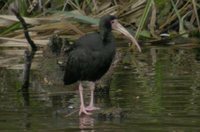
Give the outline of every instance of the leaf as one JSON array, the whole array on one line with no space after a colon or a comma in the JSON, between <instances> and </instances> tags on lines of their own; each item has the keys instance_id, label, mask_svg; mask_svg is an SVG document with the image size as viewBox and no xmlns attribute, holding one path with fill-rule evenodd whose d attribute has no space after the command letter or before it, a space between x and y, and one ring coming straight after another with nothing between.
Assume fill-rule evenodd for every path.
<instances>
[{"instance_id":1,"label":"leaf","mask_svg":"<svg viewBox=\"0 0 200 132\"><path fill-rule=\"evenodd\" d=\"M135 17L135 13L139 11L139 10L143 10L144 5L146 1L147 0L142 0L135 2L136 1L131 1L131 2L120 7L123 9L119 10L119 13L117 13L121 16L119 17L126 17L124 16L129 17L126 15L130 15L133 16L134 15Z\"/></svg>"},{"instance_id":2,"label":"leaf","mask_svg":"<svg viewBox=\"0 0 200 132\"><path fill-rule=\"evenodd\" d=\"M148 38L152 37L151 36L150 32L146 30L142 30L139 35L142 37Z\"/></svg>"},{"instance_id":3,"label":"leaf","mask_svg":"<svg viewBox=\"0 0 200 132\"><path fill-rule=\"evenodd\" d=\"M117 14L117 9L120 7L117 5L115 6L113 6L106 9L99 13L98 14L98 15L96 16L101 17L107 14L112 14L113 15Z\"/></svg>"},{"instance_id":4,"label":"leaf","mask_svg":"<svg viewBox=\"0 0 200 132\"><path fill-rule=\"evenodd\" d=\"M149 25L150 31L153 37L158 39L161 37L159 37L155 34L156 20L156 12L157 14L156 7L154 2L153 0L152 7L152 11L150 23Z\"/></svg>"},{"instance_id":5,"label":"leaf","mask_svg":"<svg viewBox=\"0 0 200 132\"><path fill-rule=\"evenodd\" d=\"M65 30L67 31L72 30L78 34L80 35L84 35L84 33L80 30L73 24L66 22L57 22L55 23L49 23L37 26L30 28L29 27L29 31L40 31L44 32L45 31L49 31L54 30L52 31L57 30Z\"/></svg>"},{"instance_id":6,"label":"leaf","mask_svg":"<svg viewBox=\"0 0 200 132\"><path fill-rule=\"evenodd\" d=\"M14 23L8 27L4 29L0 32L1 35L4 35L13 31L20 28L20 23Z\"/></svg>"},{"instance_id":7,"label":"leaf","mask_svg":"<svg viewBox=\"0 0 200 132\"><path fill-rule=\"evenodd\" d=\"M172 5L175 12L179 20L179 34L184 34L186 31L184 27L184 23L183 19L185 18L183 15L182 19L181 16L173 0L171 0ZM189 36L185 34L185 35L182 36L187 37ZM187 15L188 14L185 15L186 17Z\"/></svg>"},{"instance_id":8,"label":"leaf","mask_svg":"<svg viewBox=\"0 0 200 132\"><path fill-rule=\"evenodd\" d=\"M28 46L27 41L26 39L18 39L12 38L0 37L0 40L7 40L7 42L0 43L0 47L27 47ZM49 41L50 40L41 40L33 39L34 42L39 46L46 46Z\"/></svg>"},{"instance_id":9,"label":"leaf","mask_svg":"<svg viewBox=\"0 0 200 132\"><path fill-rule=\"evenodd\" d=\"M98 13L104 10L105 10L110 7L111 3L112 5L111 1L108 1L104 3L98 8L97 13L98 11Z\"/></svg>"},{"instance_id":10,"label":"leaf","mask_svg":"<svg viewBox=\"0 0 200 132\"><path fill-rule=\"evenodd\" d=\"M23 17L25 20L27 24L38 25L39 23L40 22L36 19L32 18ZM11 21L18 22L18 19L13 15L0 15L0 18L3 19L10 20Z\"/></svg>"},{"instance_id":11,"label":"leaf","mask_svg":"<svg viewBox=\"0 0 200 132\"><path fill-rule=\"evenodd\" d=\"M13 24L15 22L8 20L4 19L0 19L0 28L5 27L7 27Z\"/></svg>"},{"instance_id":12,"label":"leaf","mask_svg":"<svg viewBox=\"0 0 200 132\"><path fill-rule=\"evenodd\" d=\"M197 9L197 4L195 0L192 0L193 9L194 11L197 23L199 32L200 32L200 24L199 17Z\"/></svg>"},{"instance_id":13,"label":"leaf","mask_svg":"<svg viewBox=\"0 0 200 132\"><path fill-rule=\"evenodd\" d=\"M55 16L57 14L64 16L64 19L70 19L68 18L72 19L71 18L77 21L82 22L88 24L93 24L97 25L99 23L99 19L97 19L87 16L82 15L79 13L76 12L78 11L74 12L70 12L64 11L66 12L60 11L61 12L57 11L52 13L55 13Z\"/></svg>"},{"instance_id":14,"label":"leaf","mask_svg":"<svg viewBox=\"0 0 200 132\"><path fill-rule=\"evenodd\" d=\"M144 25L146 20L149 13L149 11L152 5L153 0L148 0L146 6L144 10L144 12L141 18L140 19L140 23L137 30L135 35L136 39L139 37L140 32L142 29Z\"/></svg>"}]
</instances>

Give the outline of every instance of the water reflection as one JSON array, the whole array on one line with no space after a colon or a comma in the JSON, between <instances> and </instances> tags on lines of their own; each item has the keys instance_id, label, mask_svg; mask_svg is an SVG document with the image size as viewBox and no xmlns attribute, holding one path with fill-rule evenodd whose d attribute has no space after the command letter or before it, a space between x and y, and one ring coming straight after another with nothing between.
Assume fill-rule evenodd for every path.
<instances>
[{"instance_id":1,"label":"water reflection","mask_svg":"<svg viewBox=\"0 0 200 132\"><path fill-rule=\"evenodd\" d=\"M22 127L23 127L25 131L32 129L31 128L31 123L30 119L31 115L29 112L28 108L26 108L24 112L23 119Z\"/></svg>"},{"instance_id":2,"label":"water reflection","mask_svg":"<svg viewBox=\"0 0 200 132\"><path fill-rule=\"evenodd\" d=\"M93 117L89 116L80 116L79 119L79 127L81 131L82 132L87 132L85 131L89 132L87 131L94 132L94 127L95 119Z\"/></svg>"},{"instance_id":3,"label":"water reflection","mask_svg":"<svg viewBox=\"0 0 200 132\"><path fill-rule=\"evenodd\" d=\"M78 116L79 104L79 99L76 86L67 87L62 85L62 82L58 82L57 74L51 76L54 70L53 61L51 63L51 68L45 70L36 70L32 71L31 80L31 85L28 97L25 93L23 97L18 91L21 87L20 78L22 71L16 70L0 69L0 130L31 131L92 131L128 131L132 130L139 131L193 131L195 132L200 130L200 80L200 48L175 48L151 47L143 50L143 53L134 55L126 50L121 54L125 55L116 68L110 84L110 94L106 96L104 94L96 95L95 103L102 110L94 112L92 116ZM88 90L88 97L86 93L85 100L89 99L89 89L85 88L85 94ZM47 78L49 83L45 83L44 78ZM23 105L28 103L30 100L30 105Z\"/></svg>"}]
</instances>

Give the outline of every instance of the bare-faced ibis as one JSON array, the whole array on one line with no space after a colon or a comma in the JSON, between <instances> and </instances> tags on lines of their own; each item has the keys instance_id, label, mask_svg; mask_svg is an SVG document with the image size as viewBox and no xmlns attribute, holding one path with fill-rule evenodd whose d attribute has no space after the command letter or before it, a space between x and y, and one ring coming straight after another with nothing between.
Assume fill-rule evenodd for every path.
<instances>
[{"instance_id":1,"label":"bare-faced ibis","mask_svg":"<svg viewBox=\"0 0 200 132\"><path fill-rule=\"evenodd\" d=\"M100 20L99 27L99 32L90 33L83 36L78 39L74 44L72 50L69 51L68 57L65 69L64 78L64 84L66 85L74 83L78 81L79 83L80 103L80 108L79 115L83 114L90 115L91 111L99 109L100 108L95 107L94 104L94 97L95 81L99 80L107 71L109 68L115 55L115 45L114 38L112 34L112 29L116 30L122 33L130 39L137 47L140 52L142 50L141 49L134 37L118 22L115 16L109 15L105 15L107 16L103 16ZM85 107L84 103L82 81L89 81L89 84L91 92L90 102L89 106Z\"/></svg>"}]
</instances>

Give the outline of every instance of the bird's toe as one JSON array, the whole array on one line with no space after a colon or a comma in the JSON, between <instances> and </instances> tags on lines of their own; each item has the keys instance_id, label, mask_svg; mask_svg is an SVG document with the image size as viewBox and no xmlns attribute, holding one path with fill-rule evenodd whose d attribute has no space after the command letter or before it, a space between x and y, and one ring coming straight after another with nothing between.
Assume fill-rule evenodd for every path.
<instances>
[{"instance_id":1,"label":"bird's toe","mask_svg":"<svg viewBox=\"0 0 200 132\"><path fill-rule=\"evenodd\" d=\"M86 111L90 111L99 110L101 108L92 106L87 106L86 109Z\"/></svg>"},{"instance_id":2,"label":"bird's toe","mask_svg":"<svg viewBox=\"0 0 200 132\"><path fill-rule=\"evenodd\" d=\"M92 113L87 112L86 108L80 108L79 115L83 114L88 115L92 115Z\"/></svg>"}]
</instances>

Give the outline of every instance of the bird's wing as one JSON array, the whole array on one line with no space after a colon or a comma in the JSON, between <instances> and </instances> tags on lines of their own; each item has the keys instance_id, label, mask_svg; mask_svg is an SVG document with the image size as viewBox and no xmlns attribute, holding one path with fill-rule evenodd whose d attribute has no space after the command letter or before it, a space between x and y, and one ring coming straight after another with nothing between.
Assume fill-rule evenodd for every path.
<instances>
[{"instance_id":1,"label":"bird's wing","mask_svg":"<svg viewBox=\"0 0 200 132\"><path fill-rule=\"evenodd\" d=\"M94 74L98 68L98 67L101 63L101 60L102 58L99 51L92 51L89 49L78 49L70 52L67 63L65 70L64 80L65 84L72 83L73 83L81 79L83 79L87 80L88 78L92 78L92 74Z\"/></svg>"}]
</instances>

